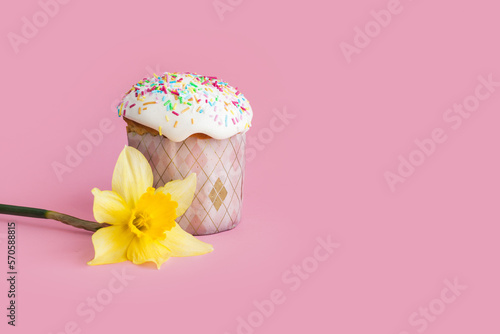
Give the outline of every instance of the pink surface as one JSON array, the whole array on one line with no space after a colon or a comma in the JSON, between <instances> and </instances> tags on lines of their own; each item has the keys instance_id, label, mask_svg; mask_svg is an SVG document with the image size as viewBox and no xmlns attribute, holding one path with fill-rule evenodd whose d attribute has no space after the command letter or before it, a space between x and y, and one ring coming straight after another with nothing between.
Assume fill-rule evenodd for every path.
<instances>
[{"instance_id":1,"label":"pink surface","mask_svg":"<svg viewBox=\"0 0 500 334\"><path fill-rule=\"evenodd\" d=\"M499 7L495 1L361 1L314 2L218 0L200 1L70 1L48 9L53 17L44 16L37 0L11 2L1 13L2 41L2 103L0 201L56 210L91 220L92 186L109 190L114 163L126 140L123 121L116 117L115 104L134 82L153 71L189 71L215 75L240 88L252 104L256 116L249 138L242 223L234 230L200 239L214 244L215 252L201 257L170 259L160 270L128 263L95 267L85 265L94 256L90 235L54 222L0 216L1 254L6 254L7 221L18 223L18 315L16 328L6 325L7 281L0 283L1 333L130 333L146 331L177 333L359 333L403 334L424 333L497 333L500 272L498 264L500 162L498 158L500 86L483 81L500 82ZM58 175L53 170L54 161L64 165L68 150L78 150L88 155L72 158L70 170ZM8 38L25 33L16 53ZM6 256L0 256L1 277L7 277ZM95 134L95 145L87 146L84 131ZM134 280L117 281L123 270ZM39 31L27 28L34 16Z\"/></svg>"}]
</instances>

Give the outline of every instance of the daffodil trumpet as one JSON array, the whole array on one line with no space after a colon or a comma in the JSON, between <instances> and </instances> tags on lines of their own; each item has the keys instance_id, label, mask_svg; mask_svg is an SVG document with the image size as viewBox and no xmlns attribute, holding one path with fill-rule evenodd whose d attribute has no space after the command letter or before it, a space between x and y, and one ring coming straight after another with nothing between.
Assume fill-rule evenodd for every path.
<instances>
[{"instance_id":1,"label":"daffodil trumpet","mask_svg":"<svg viewBox=\"0 0 500 334\"><path fill-rule=\"evenodd\" d=\"M196 174L191 174L183 180L174 180L157 189L153 188L153 175L151 167L141 152L134 148L125 146L118 159L113 174L111 191L102 191L96 188L91 191L94 196L93 212L97 223L83 220L55 212L40 209L0 205L0 213L2 213L58 220L69 225L95 232L92 237L96 257L87 264L92 265L108 264L129 261L138 264L149 262L155 263L158 269L168 258L200 255L213 251L212 246L197 239L185 231L174 220L182 215L192 203L196 187Z\"/></svg>"}]
</instances>

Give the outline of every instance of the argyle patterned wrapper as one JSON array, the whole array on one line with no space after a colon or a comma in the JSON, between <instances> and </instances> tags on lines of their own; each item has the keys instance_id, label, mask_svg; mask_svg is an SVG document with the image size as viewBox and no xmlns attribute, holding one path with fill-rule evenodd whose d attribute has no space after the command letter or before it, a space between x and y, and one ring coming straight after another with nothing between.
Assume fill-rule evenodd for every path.
<instances>
[{"instance_id":1,"label":"argyle patterned wrapper","mask_svg":"<svg viewBox=\"0 0 500 334\"><path fill-rule=\"evenodd\" d=\"M245 134L239 134L223 140L217 140L212 138L204 139L192 136L181 142L174 142L165 137L148 133L141 135L134 132L128 132L128 138L129 146L135 147L142 152L152 167L154 178L154 187L158 188L172 180L183 179L192 173L197 173L197 185L195 194L192 204L183 215L176 220L182 228L193 235L203 235L217 233L234 228L239 222L241 218L242 200L242 192L245 163Z\"/></svg>"}]
</instances>

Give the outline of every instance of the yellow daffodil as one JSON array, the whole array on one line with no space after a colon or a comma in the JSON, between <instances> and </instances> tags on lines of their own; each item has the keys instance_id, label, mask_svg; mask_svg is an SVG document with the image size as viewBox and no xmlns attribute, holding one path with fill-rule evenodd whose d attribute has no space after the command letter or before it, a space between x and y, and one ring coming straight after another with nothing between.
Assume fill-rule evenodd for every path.
<instances>
[{"instance_id":1,"label":"yellow daffodil","mask_svg":"<svg viewBox=\"0 0 500 334\"><path fill-rule=\"evenodd\" d=\"M101 191L95 187L92 191L94 198L94 205L93 209L95 218L99 223L106 223L111 225L100 229L92 235L92 239L95 250L95 258L87 264L94 265L116 263L129 260L135 264L141 264L147 262L155 262L158 268L170 257L177 257L201 255L213 251L212 246L198 240L183 230L174 220L183 214L192 202L196 186L196 174L192 174L183 180L175 180L157 189L153 189L153 174L150 166L144 156L137 149L126 146L120 155L114 170L112 181L112 191Z\"/></svg>"}]
</instances>

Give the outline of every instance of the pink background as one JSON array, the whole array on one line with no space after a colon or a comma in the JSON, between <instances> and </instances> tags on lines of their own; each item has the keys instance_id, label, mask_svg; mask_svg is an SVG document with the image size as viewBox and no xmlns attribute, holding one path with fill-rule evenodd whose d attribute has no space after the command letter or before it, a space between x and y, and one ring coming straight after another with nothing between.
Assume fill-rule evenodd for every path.
<instances>
[{"instance_id":1,"label":"pink background","mask_svg":"<svg viewBox=\"0 0 500 334\"><path fill-rule=\"evenodd\" d=\"M21 34L24 16L31 20L42 9L36 0L15 1L1 11L2 125L0 135L0 202L41 207L92 220L92 186L109 190L114 163L126 140L123 120L116 117L116 100L139 79L153 71L188 71L217 76L240 88L254 106L254 126L249 133L256 155L247 165L243 221L236 230L200 239L214 244L215 251L207 256L170 259L161 270L126 263L95 267L85 265L93 256L90 234L50 221L0 216L1 254L6 254L7 221L18 223L18 327L6 326L7 281L0 279L0 331L23 333L130 333L144 331L179 333L378 333L382 334L445 333L493 333L499 331L499 187L500 91L493 93L456 131L442 119L447 109L474 92L480 75L500 81L499 4L486 0L401 1L398 14L378 32L370 12L392 6L389 0L357 1L259 1L221 0L233 9L219 17L211 1L69 1L15 53L7 34ZM399 154L406 158L418 148L413 141L429 138L434 128L442 128L447 138L406 180L391 191L383 173L397 172ZM112 121L113 131L77 166L58 180L51 163L64 162L67 146L75 149L85 138L81 131L96 129L104 118ZM373 39L347 62L339 44L354 43L355 29L368 23ZM281 290L285 300L268 317L260 314L254 302L270 298L272 290ZM341 243L322 263L311 258L318 246L317 237ZM77 313L80 306L96 296L107 302L92 320ZM122 269L135 278L120 292L109 295L108 285ZM296 116L280 131L270 130L277 109ZM455 297L443 281L456 279L464 287ZM291 273L292 265L307 265L309 276ZM1 278L7 270L5 256L0 257ZM432 314L426 318L418 314L430 307ZM254 325L239 325L238 316Z\"/></svg>"}]
</instances>

